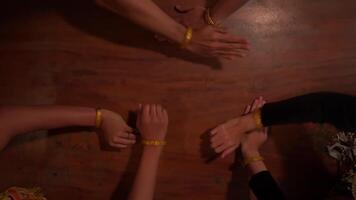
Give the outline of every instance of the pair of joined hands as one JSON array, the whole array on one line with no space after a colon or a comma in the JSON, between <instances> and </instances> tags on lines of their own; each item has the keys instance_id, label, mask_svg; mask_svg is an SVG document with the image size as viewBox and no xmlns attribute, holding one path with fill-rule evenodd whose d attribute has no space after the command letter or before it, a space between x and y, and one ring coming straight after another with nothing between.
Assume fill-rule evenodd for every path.
<instances>
[{"instance_id":1,"label":"pair of joined hands","mask_svg":"<svg viewBox=\"0 0 356 200\"><path fill-rule=\"evenodd\" d=\"M256 110L261 108L267 102L261 97L254 99L252 104L246 106L245 110L242 117L238 117L230 120L218 126L211 131L211 147L216 151L214 152L219 153L221 158L223 158L235 151L241 144L241 150L244 157L248 157L258 155L260 146L265 143L268 137L267 133L268 129L267 128L257 129L251 130L246 127L246 123L243 118Z\"/></svg>"},{"instance_id":2,"label":"pair of joined hands","mask_svg":"<svg viewBox=\"0 0 356 200\"><path fill-rule=\"evenodd\" d=\"M141 135L142 139L147 140L157 140L161 141L165 140L166 135L168 126L168 115L166 110L161 105L153 104L140 105L137 112L137 121L136 125ZM118 148L125 148L136 143L136 136L134 133L134 129L127 125L123 118L118 114L114 112L107 110L102 110L102 123L101 128L103 132L106 143L113 147Z\"/></svg>"}]
</instances>

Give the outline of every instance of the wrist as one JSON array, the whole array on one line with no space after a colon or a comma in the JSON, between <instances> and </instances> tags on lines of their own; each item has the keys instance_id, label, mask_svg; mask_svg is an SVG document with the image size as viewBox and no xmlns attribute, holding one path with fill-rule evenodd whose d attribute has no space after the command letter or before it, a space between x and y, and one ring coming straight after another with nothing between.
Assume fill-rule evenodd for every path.
<instances>
[{"instance_id":1,"label":"wrist","mask_svg":"<svg viewBox=\"0 0 356 200\"><path fill-rule=\"evenodd\" d=\"M98 128L102 128L105 122L106 122L108 118L111 113L111 111L104 109L98 109L96 110L96 114L95 127Z\"/></svg>"},{"instance_id":2,"label":"wrist","mask_svg":"<svg viewBox=\"0 0 356 200\"><path fill-rule=\"evenodd\" d=\"M245 132L251 131L256 129L258 128L254 117L253 113L250 113L250 114L242 116L241 123L243 124L243 128Z\"/></svg>"},{"instance_id":3,"label":"wrist","mask_svg":"<svg viewBox=\"0 0 356 200\"><path fill-rule=\"evenodd\" d=\"M258 150L258 149L251 148L245 147L241 147L241 151L244 158L245 159L252 157L260 156L260 154Z\"/></svg>"},{"instance_id":4,"label":"wrist","mask_svg":"<svg viewBox=\"0 0 356 200\"><path fill-rule=\"evenodd\" d=\"M186 31L187 31L187 28L180 24L178 24L173 30L171 40L172 40L178 44L181 44L184 39Z\"/></svg>"},{"instance_id":5,"label":"wrist","mask_svg":"<svg viewBox=\"0 0 356 200\"><path fill-rule=\"evenodd\" d=\"M148 145L144 145L143 151L147 153L154 154L160 154L163 150L164 146L163 145L159 146Z\"/></svg>"}]
</instances>

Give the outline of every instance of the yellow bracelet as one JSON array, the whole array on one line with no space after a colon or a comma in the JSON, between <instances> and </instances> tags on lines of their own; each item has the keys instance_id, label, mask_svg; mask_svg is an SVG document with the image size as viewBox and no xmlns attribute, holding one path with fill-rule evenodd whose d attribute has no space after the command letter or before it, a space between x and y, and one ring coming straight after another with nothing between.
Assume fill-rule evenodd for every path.
<instances>
[{"instance_id":1,"label":"yellow bracelet","mask_svg":"<svg viewBox=\"0 0 356 200\"><path fill-rule=\"evenodd\" d=\"M253 117L256 125L258 129L264 128L263 127L261 116L261 109L259 109L253 112Z\"/></svg>"},{"instance_id":2,"label":"yellow bracelet","mask_svg":"<svg viewBox=\"0 0 356 200\"><path fill-rule=\"evenodd\" d=\"M191 42L193 35L193 29L190 27L188 27L185 33L184 38L181 45L182 48L186 48L189 43Z\"/></svg>"},{"instance_id":3,"label":"yellow bracelet","mask_svg":"<svg viewBox=\"0 0 356 200\"><path fill-rule=\"evenodd\" d=\"M216 24L214 20L212 18L210 14L210 8L207 8L205 11L204 16L205 22L209 25L215 26Z\"/></svg>"},{"instance_id":4,"label":"yellow bracelet","mask_svg":"<svg viewBox=\"0 0 356 200\"><path fill-rule=\"evenodd\" d=\"M245 159L243 164L244 166L245 167L253 162L262 161L265 159L261 156L254 156L256 157L251 157L247 159Z\"/></svg>"},{"instance_id":5,"label":"yellow bracelet","mask_svg":"<svg viewBox=\"0 0 356 200\"><path fill-rule=\"evenodd\" d=\"M96 128L100 128L102 123L102 114L101 109L97 108L99 109L96 109L96 117L95 126Z\"/></svg>"},{"instance_id":6,"label":"yellow bracelet","mask_svg":"<svg viewBox=\"0 0 356 200\"><path fill-rule=\"evenodd\" d=\"M146 145L157 146L162 146L166 145L166 141L154 140L142 140L142 144Z\"/></svg>"}]
</instances>

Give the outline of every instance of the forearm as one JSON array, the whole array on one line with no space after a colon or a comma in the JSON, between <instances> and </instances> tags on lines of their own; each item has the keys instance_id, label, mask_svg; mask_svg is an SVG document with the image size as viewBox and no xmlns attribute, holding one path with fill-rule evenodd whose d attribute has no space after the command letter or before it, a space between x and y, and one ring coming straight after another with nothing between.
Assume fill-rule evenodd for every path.
<instances>
[{"instance_id":1,"label":"forearm","mask_svg":"<svg viewBox=\"0 0 356 200\"><path fill-rule=\"evenodd\" d=\"M258 200L267 200L271 199L278 200L284 199L284 197L283 193L278 184L272 176L268 170L263 160L259 160L257 161L251 162L246 166L249 170L251 174L251 179L250 177L249 185ZM245 160L252 158L260 157L260 152L259 154L258 150L253 150L243 149L242 154Z\"/></svg>"},{"instance_id":2,"label":"forearm","mask_svg":"<svg viewBox=\"0 0 356 200\"><path fill-rule=\"evenodd\" d=\"M135 23L144 27L151 31L161 34L175 42L179 43L183 40L186 29L184 26L178 23L158 7L153 1L149 0L97 0L98 3L107 7L109 7L117 13L127 18Z\"/></svg>"},{"instance_id":3,"label":"forearm","mask_svg":"<svg viewBox=\"0 0 356 200\"><path fill-rule=\"evenodd\" d=\"M267 126L288 124L295 123L305 123L309 122L320 123L328 123L333 125L340 130L345 131L355 131L356 129L356 106L356 97L353 96L335 93L319 92L295 97L281 101L265 104L261 109L261 125L267 127ZM251 131L260 128L258 122L257 124L253 113L241 117L243 131Z\"/></svg>"},{"instance_id":4,"label":"forearm","mask_svg":"<svg viewBox=\"0 0 356 200\"><path fill-rule=\"evenodd\" d=\"M36 130L49 129L62 127L69 126L95 126L95 116L96 114L95 109L91 108L82 107L66 106L11 106L9 107L0 107L0 121L2 125L2 134L10 135L11 137L18 134Z\"/></svg>"},{"instance_id":5,"label":"forearm","mask_svg":"<svg viewBox=\"0 0 356 200\"><path fill-rule=\"evenodd\" d=\"M277 200L281 200L285 199L284 193L283 192L276 181L272 176L269 171L265 170L253 175L249 181L249 185L258 200L272 200L270 199Z\"/></svg>"},{"instance_id":6,"label":"forearm","mask_svg":"<svg viewBox=\"0 0 356 200\"><path fill-rule=\"evenodd\" d=\"M218 23L221 22L231 15L234 12L244 5L248 0L218 0L215 5L211 8L211 15L214 20L214 21Z\"/></svg>"},{"instance_id":7,"label":"forearm","mask_svg":"<svg viewBox=\"0 0 356 200\"><path fill-rule=\"evenodd\" d=\"M260 172L265 171L268 169L262 159L258 161L250 162L246 167L248 168L251 174L252 175L256 174ZM259 152L256 150L257 151L251 150L243 150L242 153L243 156L245 161L251 158L256 158L261 156Z\"/></svg>"},{"instance_id":8,"label":"forearm","mask_svg":"<svg viewBox=\"0 0 356 200\"><path fill-rule=\"evenodd\" d=\"M266 126L283 124L312 122L319 123L329 123L341 130L346 131L352 131L356 130L356 97L353 96L335 93L319 92L296 97L277 102L265 104L261 111L261 117L263 125Z\"/></svg>"},{"instance_id":9,"label":"forearm","mask_svg":"<svg viewBox=\"0 0 356 200\"><path fill-rule=\"evenodd\" d=\"M159 163L159 160L162 150L163 147L151 146L145 146L144 148L139 167L134 183L133 188L129 196L129 200L152 200L154 196L154 192L156 181L157 172Z\"/></svg>"}]
</instances>

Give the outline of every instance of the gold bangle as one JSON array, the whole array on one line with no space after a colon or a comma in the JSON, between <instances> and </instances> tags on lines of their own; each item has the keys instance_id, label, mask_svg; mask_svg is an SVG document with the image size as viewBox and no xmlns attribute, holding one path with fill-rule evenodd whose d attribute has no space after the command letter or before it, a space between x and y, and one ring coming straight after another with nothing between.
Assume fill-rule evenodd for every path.
<instances>
[{"instance_id":1,"label":"gold bangle","mask_svg":"<svg viewBox=\"0 0 356 200\"><path fill-rule=\"evenodd\" d=\"M154 140L142 140L142 144L145 145L158 146L162 146L166 145L166 141Z\"/></svg>"},{"instance_id":2,"label":"gold bangle","mask_svg":"<svg viewBox=\"0 0 356 200\"><path fill-rule=\"evenodd\" d=\"M253 112L253 117L256 125L258 129L264 128L263 127L261 116L261 109L257 109L257 110Z\"/></svg>"},{"instance_id":3,"label":"gold bangle","mask_svg":"<svg viewBox=\"0 0 356 200\"><path fill-rule=\"evenodd\" d=\"M262 161L265 159L261 156L254 156L256 157L251 157L247 159L245 159L243 164L244 164L245 167L253 162Z\"/></svg>"},{"instance_id":4,"label":"gold bangle","mask_svg":"<svg viewBox=\"0 0 356 200\"><path fill-rule=\"evenodd\" d=\"M100 128L102 123L102 114L101 109L97 108L99 109L96 109L96 117L95 126L96 128Z\"/></svg>"},{"instance_id":5,"label":"gold bangle","mask_svg":"<svg viewBox=\"0 0 356 200\"><path fill-rule=\"evenodd\" d=\"M193 29L190 27L188 27L184 35L184 38L181 45L182 48L186 48L189 43L191 42L193 35Z\"/></svg>"},{"instance_id":6,"label":"gold bangle","mask_svg":"<svg viewBox=\"0 0 356 200\"><path fill-rule=\"evenodd\" d=\"M205 11L204 16L205 22L209 25L215 26L216 24L212 17L211 18L210 12L210 8L207 8Z\"/></svg>"}]
</instances>

